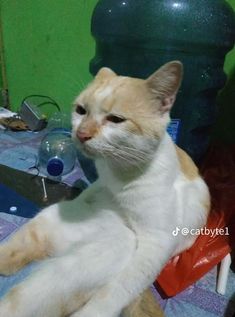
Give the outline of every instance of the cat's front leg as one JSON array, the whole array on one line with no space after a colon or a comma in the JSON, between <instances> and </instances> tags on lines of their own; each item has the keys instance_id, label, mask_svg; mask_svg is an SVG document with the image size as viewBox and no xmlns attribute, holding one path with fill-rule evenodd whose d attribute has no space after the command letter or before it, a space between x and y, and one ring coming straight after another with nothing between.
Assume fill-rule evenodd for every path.
<instances>
[{"instance_id":1,"label":"cat's front leg","mask_svg":"<svg viewBox=\"0 0 235 317\"><path fill-rule=\"evenodd\" d=\"M99 290L117 275L122 269L128 261L130 254L135 250L135 238L132 232L120 224L114 223L114 228L110 229L114 235L106 234L107 230L104 229L95 240L81 246L74 247L70 251L64 255L45 260L37 271L32 273L31 276L21 283L4 297L0 302L0 316L21 317L64 317L78 310L80 306L85 304L93 296L96 291L102 296ZM120 237L120 229L123 228L123 230Z\"/></svg>"},{"instance_id":2,"label":"cat's front leg","mask_svg":"<svg viewBox=\"0 0 235 317\"><path fill-rule=\"evenodd\" d=\"M94 225L87 226L84 222L79 225L79 214L83 212L88 214L89 205L84 201L98 191L99 185L94 184L87 190L82 193L79 197L72 201L63 202L46 208L42 211L33 219L26 224L15 233L7 242L0 244L0 275L10 275L19 270L32 261L41 260L49 256L58 255L62 254L64 252L74 243L81 240L85 236L92 233L96 229Z\"/></svg>"},{"instance_id":3,"label":"cat's front leg","mask_svg":"<svg viewBox=\"0 0 235 317\"><path fill-rule=\"evenodd\" d=\"M61 255L74 241L71 241L70 237L67 237L67 232L71 231L69 224L66 224L60 216L60 211L62 204L55 204L45 209L41 212L33 219L23 226L5 242L0 244L0 275L10 275L21 269L27 264L33 261L42 260L49 256ZM69 210L70 202L67 202L67 207ZM79 239L78 234L74 238Z\"/></svg>"},{"instance_id":4,"label":"cat's front leg","mask_svg":"<svg viewBox=\"0 0 235 317\"><path fill-rule=\"evenodd\" d=\"M6 242L0 245L0 274L5 275L9 275L14 273L20 269L28 263L34 260L40 260L46 257L50 253L52 245L49 238L48 229L46 221L43 217L38 217L26 224Z\"/></svg>"},{"instance_id":5,"label":"cat's front leg","mask_svg":"<svg viewBox=\"0 0 235 317\"><path fill-rule=\"evenodd\" d=\"M91 296L92 291L86 291L82 292L76 289L72 283L73 279L71 278L72 272L66 269L66 265L69 267L67 260L61 257L46 260L36 272L31 273L31 275L22 282L8 292L4 297L0 299L0 317L63 317L68 316L75 311L81 306L84 305Z\"/></svg>"},{"instance_id":6,"label":"cat's front leg","mask_svg":"<svg viewBox=\"0 0 235 317\"><path fill-rule=\"evenodd\" d=\"M138 247L135 254L131 260L121 273L119 273L117 277L105 287L105 292L103 291L102 296L96 295L79 311L75 313L72 317L118 317L125 308L146 289L151 285L165 264L171 256L175 247L174 242L170 236L164 236L161 234L150 235L144 234L138 237ZM156 236L163 237L157 240Z\"/></svg>"},{"instance_id":7,"label":"cat's front leg","mask_svg":"<svg viewBox=\"0 0 235 317\"><path fill-rule=\"evenodd\" d=\"M34 316L41 317L50 317L55 316L51 314L48 306L48 302L55 300L56 295L53 291L53 283L52 279L53 277L52 272L44 270L44 272L39 272L42 274L34 273L28 278L15 287L0 300L0 316L23 317L30 317ZM59 313L57 316L60 316Z\"/></svg>"}]
</instances>

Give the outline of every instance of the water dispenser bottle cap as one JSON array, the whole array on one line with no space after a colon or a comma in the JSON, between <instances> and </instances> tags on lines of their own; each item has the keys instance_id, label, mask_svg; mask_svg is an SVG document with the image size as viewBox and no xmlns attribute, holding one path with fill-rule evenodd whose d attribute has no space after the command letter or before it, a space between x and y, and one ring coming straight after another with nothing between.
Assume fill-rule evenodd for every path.
<instances>
[{"instance_id":1,"label":"water dispenser bottle cap","mask_svg":"<svg viewBox=\"0 0 235 317\"><path fill-rule=\"evenodd\" d=\"M53 158L49 160L47 166L47 171L49 175L54 176L59 176L63 173L64 165L63 161L61 159L57 158Z\"/></svg>"}]
</instances>

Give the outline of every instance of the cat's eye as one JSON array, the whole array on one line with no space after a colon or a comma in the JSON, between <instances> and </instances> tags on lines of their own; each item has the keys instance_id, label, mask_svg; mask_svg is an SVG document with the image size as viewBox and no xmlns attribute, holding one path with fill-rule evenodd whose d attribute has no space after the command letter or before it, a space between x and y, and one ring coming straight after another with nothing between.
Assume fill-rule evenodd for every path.
<instances>
[{"instance_id":1,"label":"cat's eye","mask_svg":"<svg viewBox=\"0 0 235 317\"><path fill-rule=\"evenodd\" d=\"M78 113L80 115L85 115L87 113L86 109L82 106L81 105L77 105L76 108L76 113Z\"/></svg>"},{"instance_id":2,"label":"cat's eye","mask_svg":"<svg viewBox=\"0 0 235 317\"><path fill-rule=\"evenodd\" d=\"M107 116L106 119L107 120L111 122L116 123L116 124L121 123L125 121L126 121L126 119L122 117L110 114L110 115Z\"/></svg>"}]
</instances>

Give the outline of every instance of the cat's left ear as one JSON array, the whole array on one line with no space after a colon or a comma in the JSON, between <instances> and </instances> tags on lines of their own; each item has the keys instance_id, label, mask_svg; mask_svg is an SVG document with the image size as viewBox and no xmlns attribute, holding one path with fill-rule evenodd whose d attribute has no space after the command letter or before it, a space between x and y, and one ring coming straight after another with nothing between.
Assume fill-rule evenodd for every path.
<instances>
[{"instance_id":1,"label":"cat's left ear","mask_svg":"<svg viewBox=\"0 0 235 317\"><path fill-rule=\"evenodd\" d=\"M118 76L116 74L116 73L109 68L108 67L104 67L100 69L97 74L95 78L99 80L109 79L110 78Z\"/></svg>"},{"instance_id":2,"label":"cat's left ear","mask_svg":"<svg viewBox=\"0 0 235 317\"><path fill-rule=\"evenodd\" d=\"M160 109L159 109L161 113L169 112L173 105L179 88L182 80L183 74L183 66L181 62L177 61L173 61L164 65L146 80L147 85L153 95L153 97L161 101L160 105Z\"/></svg>"}]
</instances>

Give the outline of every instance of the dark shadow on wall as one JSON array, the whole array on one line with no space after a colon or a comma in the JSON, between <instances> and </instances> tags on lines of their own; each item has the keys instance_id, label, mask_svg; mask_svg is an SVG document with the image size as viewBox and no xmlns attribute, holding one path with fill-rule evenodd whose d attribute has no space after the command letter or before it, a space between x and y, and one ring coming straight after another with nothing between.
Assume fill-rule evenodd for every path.
<instances>
[{"instance_id":1,"label":"dark shadow on wall","mask_svg":"<svg viewBox=\"0 0 235 317\"><path fill-rule=\"evenodd\" d=\"M235 67L234 67L225 86L219 94L217 100L218 110L218 114L214 129L212 135L212 141L227 144L235 144Z\"/></svg>"}]
</instances>

